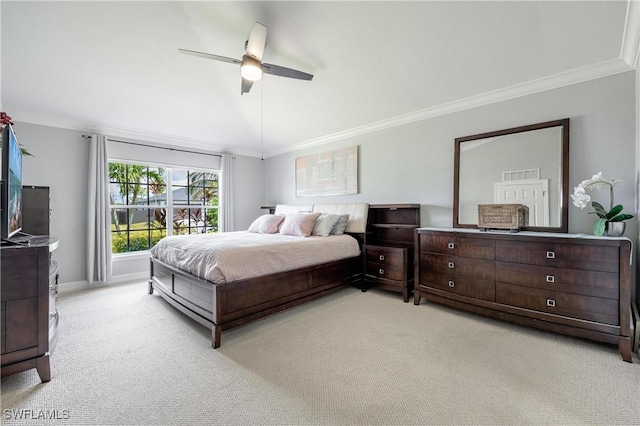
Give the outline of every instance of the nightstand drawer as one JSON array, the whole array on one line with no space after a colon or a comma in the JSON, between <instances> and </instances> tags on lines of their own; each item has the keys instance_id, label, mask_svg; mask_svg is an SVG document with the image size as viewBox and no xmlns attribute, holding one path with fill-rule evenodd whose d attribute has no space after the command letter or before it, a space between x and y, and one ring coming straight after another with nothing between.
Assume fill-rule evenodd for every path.
<instances>
[{"instance_id":1,"label":"nightstand drawer","mask_svg":"<svg viewBox=\"0 0 640 426\"><path fill-rule=\"evenodd\" d=\"M402 265L395 266L397 265L382 264L371 262L366 262L366 275L374 277L379 277L402 282L406 274L405 269Z\"/></svg>"},{"instance_id":2,"label":"nightstand drawer","mask_svg":"<svg viewBox=\"0 0 640 426\"><path fill-rule=\"evenodd\" d=\"M389 264L402 265L404 258L404 254L402 249L371 247L372 248L366 247L366 258L367 262L373 262L386 265Z\"/></svg>"}]
</instances>

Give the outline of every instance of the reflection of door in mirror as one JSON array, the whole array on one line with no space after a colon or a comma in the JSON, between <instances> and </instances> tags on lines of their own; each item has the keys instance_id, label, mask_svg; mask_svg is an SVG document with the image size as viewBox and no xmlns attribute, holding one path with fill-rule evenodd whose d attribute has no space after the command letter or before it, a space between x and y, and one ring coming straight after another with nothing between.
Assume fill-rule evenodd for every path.
<instances>
[{"instance_id":1,"label":"reflection of door in mirror","mask_svg":"<svg viewBox=\"0 0 640 426\"><path fill-rule=\"evenodd\" d=\"M528 213L529 221L525 226L549 226L549 190L548 192L549 179L539 179L540 173L540 169L524 170L506 171L502 173L503 177L503 181L494 183L495 191L494 202L498 204L522 204L528 206Z\"/></svg>"},{"instance_id":2,"label":"reflection of door in mirror","mask_svg":"<svg viewBox=\"0 0 640 426\"><path fill-rule=\"evenodd\" d=\"M563 126L557 126L462 142L460 147L459 170L459 199L458 224L477 225L477 204L502 203L515 203L528 205L530 209L530 226L561 227L562 195L561 171L563 158ZM531 180L511 181L512 187L497 199L496 183L505 184L504 171L524 171L533 169L539 170L536 179L547 183L546 187L540 182L532 186Z\"/></svg>"}]
</instances>

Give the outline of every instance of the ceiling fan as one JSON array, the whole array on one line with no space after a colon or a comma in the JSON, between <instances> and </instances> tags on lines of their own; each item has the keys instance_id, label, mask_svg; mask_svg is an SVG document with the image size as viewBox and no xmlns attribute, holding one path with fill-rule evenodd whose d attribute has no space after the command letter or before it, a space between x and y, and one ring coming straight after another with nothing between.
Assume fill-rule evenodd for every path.
<instances>
[{"instance_id":1,"label":"ceiling fan","mask_svg":"<svg viewBox=\"0 0 640 426\"><path fill-rule=\"evenodd\" d=\"M248 39L245 43L245 49L246 53L241 60L213 54L183 49L178 49L180 53L187 54L240 65L242 79L241 86L241 94L248 93L252 86L253 82L260 80L263 73L279 76L304 80L312 81L313 75L289 68L283 67L278 65L263 63L262 59L266 42L267 27L256 21Z\"/></svg>"}]
</instances>

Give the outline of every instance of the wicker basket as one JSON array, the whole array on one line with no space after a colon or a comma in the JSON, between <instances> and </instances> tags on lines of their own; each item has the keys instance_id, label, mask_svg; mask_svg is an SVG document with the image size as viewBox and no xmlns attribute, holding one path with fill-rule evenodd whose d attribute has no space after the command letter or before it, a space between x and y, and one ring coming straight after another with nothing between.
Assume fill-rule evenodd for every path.
<instances>
[{"instance_id":1,"label":"wicker basket","mask_svg":"<svg viewBox=\"0 0 640 426\"><path fill-rule=\"evenodd\" d=\"M512 232L518 232L523 227L528 225L528 220L529 210L527 206L520 204L482 204L478 206L478 227L481 231L485 231L489 229L494 229L509 230Z\"/></svg>"}]
</instances>

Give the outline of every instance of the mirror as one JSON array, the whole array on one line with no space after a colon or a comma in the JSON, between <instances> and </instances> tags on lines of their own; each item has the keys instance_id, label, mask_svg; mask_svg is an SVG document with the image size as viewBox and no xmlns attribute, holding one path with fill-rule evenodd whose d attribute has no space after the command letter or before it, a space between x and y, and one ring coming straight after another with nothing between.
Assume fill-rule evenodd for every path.
<instances>
[{"instance_id":1,"label":"mirror","mask_svg":"<svg viewBox=\"0 0 640 426\"><path fill-rule=\"evenodd\" d=\"M569 136L569 118L458 138L455 139L453 228L478 228L478 204L511 203L523 204L529 206L529 224L520 230L548 232L568 232Z\"/></svg>"}]
</instances>

